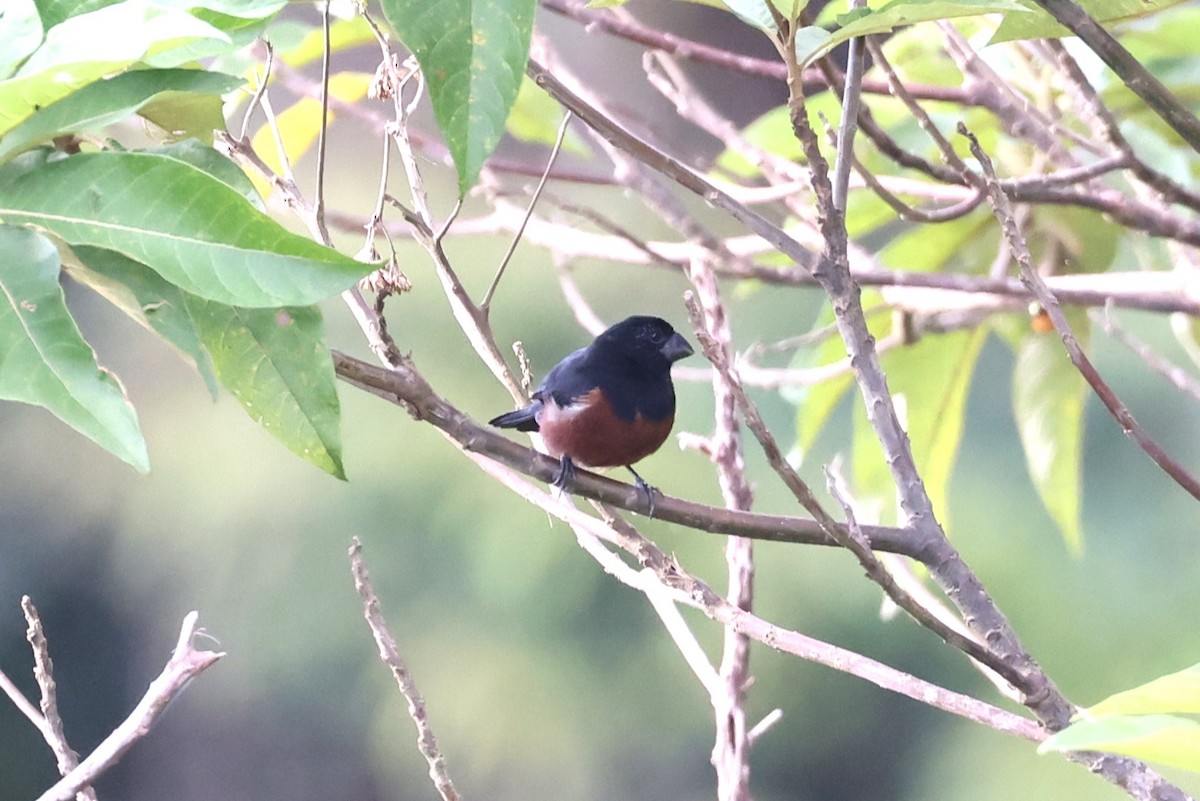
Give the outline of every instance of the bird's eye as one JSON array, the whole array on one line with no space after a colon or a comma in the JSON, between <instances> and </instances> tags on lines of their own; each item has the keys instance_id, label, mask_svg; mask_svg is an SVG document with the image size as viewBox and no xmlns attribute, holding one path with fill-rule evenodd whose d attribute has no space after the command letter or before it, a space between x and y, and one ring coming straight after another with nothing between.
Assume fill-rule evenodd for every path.
<instances>
[{"instance_id":1,"label":"bird's eye","mask_svg":"<svg viewBox=\"0 0 1200 801\"><path fill-rule=\"evenodd\" d=\"M649 330L648 335L650 342L655 345L661 345L666 339L666 335L662 330L655 328Z\"/></svg>"}]
</instances>

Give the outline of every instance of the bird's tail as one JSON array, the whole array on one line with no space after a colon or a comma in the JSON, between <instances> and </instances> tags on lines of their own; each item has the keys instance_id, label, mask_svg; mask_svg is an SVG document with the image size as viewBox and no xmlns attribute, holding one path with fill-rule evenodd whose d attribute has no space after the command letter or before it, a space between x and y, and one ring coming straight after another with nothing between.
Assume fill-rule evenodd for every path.
<instances>
[{"instance_id":1,"label":"bird's tail","mask_svg":"<svg viewBox=\"0 0 1200 801\"><path fill-rule=\"evenodd\" d=\"M530 432L540 430L536 417L540 404L535 403L517 410L497 416L489 421L489 425L501 428L514 428L520 431Z\"/></svg>"}]
</instances>

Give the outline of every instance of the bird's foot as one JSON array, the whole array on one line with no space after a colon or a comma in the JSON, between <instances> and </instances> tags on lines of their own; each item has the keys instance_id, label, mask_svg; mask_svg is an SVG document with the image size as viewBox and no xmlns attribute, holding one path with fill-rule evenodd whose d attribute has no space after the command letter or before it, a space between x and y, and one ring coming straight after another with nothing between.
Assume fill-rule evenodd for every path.
<instances>
[{"instance_id":1,"label":"bird's foot","mask_svg":"<svg viewBox=\"0 0 1200 801\"><path fill-rule=\"evenodd\" d=\"M577 474L576 468L570 457L565 455L561 457L559 470L550 485L563 494L570 493L574 486Z\"/></svg>"},{"instance_id":2,"label":"bird's foot","mask_svg":"<svg viewBox=\"0 0 1200 801\"><path fill-rule=\"evenodd\" d=\"M655 494L660 494L658 490L650 485L630 466L625 466L635 478L635 485L639 491L646 499L648 508L647 517L653 518L656 510L656 506L654 498Z\"/></svg>"}]
</instances>

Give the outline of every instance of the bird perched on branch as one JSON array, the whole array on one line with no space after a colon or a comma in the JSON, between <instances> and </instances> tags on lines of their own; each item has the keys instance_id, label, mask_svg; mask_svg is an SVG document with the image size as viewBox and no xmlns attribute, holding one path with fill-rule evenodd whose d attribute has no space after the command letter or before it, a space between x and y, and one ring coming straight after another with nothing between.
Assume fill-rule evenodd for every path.
<instances>
[{"instance_id":1,"label":"bird perched on branch","mask_svg":"<svg viewBox=\"0 0 1200 801\"><path fill-rule=\"evenodd\" d=\"M576 465L589 468L625 467L633 474L638 488L646 495L651 517L654 511L653 490L631 466L657 450L670 434L675 414L675 395L670 373L671 364L694 353L688 342L663 319L649 316L632 316L602 332L590 345L567 356L548 373L527 406L491 419L489 425L541 433L548 453L560 459L560 469L551 485L565 491L574 482Z\"/></svg>"}]
</instances>

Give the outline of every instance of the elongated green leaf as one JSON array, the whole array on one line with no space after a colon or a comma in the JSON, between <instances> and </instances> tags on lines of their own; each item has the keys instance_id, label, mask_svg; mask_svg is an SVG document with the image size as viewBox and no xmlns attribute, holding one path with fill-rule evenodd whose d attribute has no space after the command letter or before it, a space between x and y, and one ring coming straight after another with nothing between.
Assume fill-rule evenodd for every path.
<instances>
[{"instance_id":1,"label":"elongated green leaf","mask_svg":"<svg viewBox=\"0 0 1200 801\"><path fill-rule=\"evenodd\" d=\"M1000 12L1006 12L1012 15L1027 13L1027 8L1014 0L893 0L880 8L860 10L839 18L842 27L832 32L813 26L797 30L796 43L797 58L802 65L808 65L840 44L854 37L889 32L896 28L922 22Z\"/></svg>"},{"instance_id":2,"label":"elongated green leaf","mask_svg":"<svg viewBox=\"0 0 1200 801\"><path fill-rule=\"evenodd\" d=\"M1113 715L1170 713L1185 714L1200 714L1200 663L1186 669L1160 677L1140 686L1114 694L1083 711L1086 717L1095 718Z\"/></svg>"},{"instance_id":3,"label":"elongated green leaf","mask_svg":"<svg viewBox=\"0 0 1200 801\"><path fill-rule=\"evenodd\" d=\"M47 141L63 133L90 131L118 122L136 112L161 93L169 91L214 95L218 113L220 108L220 95L232 90L242 83L242 78L201 70L167 69L163 70L142 70L120 74L108 80L97 81L62 99L39 110L0 138L0 162L6 161L11 155Z\"/></svg>"},{"instance_id":4,"label":"elongated green leaf","mask_svg":"<svg viewBox=\"0 0 1200 801\"><path fill-rule=\"evenodd\" d=\"M1083 547L1080 519L1081 463L1084 401L1087 393L1086 382L1070 362L1059 338L1055 335L1029 334L1017 345L1017 360L1014 369L1014 412L1030 475L1046 509L1059 528L1069 548L1077 554ZM1077 336L1085 343L1088 329L1086 317L1073 313L1071 321Z\"/></svg>"},{"instance_id":5,"label":"elongated green leaf","mask_svg":"<svg viewBox=\"0 0 1200 801\"><path fill-rule=\"evenodd\" d=\"M517 95L527 61L536 0L382 0L383 13L401 40L416 56L424 73L435 115L457 167L461 195L475 184L483 163L499 143L508 115Z\"/></svg>"},{"instance_id":6,"label":"elongated green leaf","mask_svg":"<svg viewBox=\"0 0 1200 801\"><path fill-rule=\"evenodd\" d=\"M1169 715L1140 715L1136 716L1119 716L1080 720L1049 738L1038 746L1038 753L1073 751L1101 751L1119 754L1188 770L1200 772L1200 723L1190 719Z\"/></svg>"},{"instance_id":7,"label":"elongated green leaf","mask_svg":"<svg viewBox=\"0 0 1200 801\"><path fill-rule=\"evenodd\" d=\"M86 246L78 246L72 250L82 264L66 266L72 277L97 291L137 322L155 333L178 350L197 369L214 399L217 394L217 383L211 362L201 343L198 330L188 311L185 293L144 265L115 252Z\"/></svg>"},{"instance_id":8,"label":"elongated green leaf","mask_svg":"<svg viewBox=\"0 0 1200 801\"><path fill-rule=\"evenodd\" d=\"M173 284L201 297L234 306L259 307L313 303L346 289L377 266L361 263L290 232L252 206L236 190L189 164L157 154L108 152L81 155L47 162L40 152L31 152L0 168L0 219L42 226L72 245L88 245L113 250L149 266Z\"/></svg>"},{"instance_id":9,"label":"elongated green leaf","mask_svg":"<svg viewBox=\"0 0 1200 801\"><path fill-rule=\"evenodd\" d=\"M980 351L987 337L986 329L978 328L972 331L927 338L913 348L903 348L896 353L897 359L889 368L894 391L903 391L908 400L909 433L912 440L914 457L937 515L945 527L949 528L948 493L950 480L963 431L967 394ZM934 352L921 359L920 352L927 347Z\"/></svg>"},{"instance_id":10,"label":"elongated green leaf","mask_svg":"<svg viewBox=\"0 0 1200 801\"><path fill-rule=\"evenodd\" d=\"M1048 14L1033 3L1026 3L1028 14L1007 14L989 43L997 43L1019 39L1042 38L1054 38L1073 35L1060 25ZM1184 0L1080 0L1080 4L1086 12L1099 22L1110 23L1140 18L1179 4Z\"/></svg>"},{"instance_id":11,"label":"elongated green leaf","mask_svg":"<svg viewBox=\"0 0 1200 801\"><path fill-rule=\"evenodd\" d=\"M149 471L149 458L135 413L115 376L97 366L94 353L81 335L66 306L58 280L60 263L54 244L34 231L0 224L0 397L41 406L141 472Z\"/></svg>"},{"instance_id":12,"label":"elongated green leaf","mask_svg":"<svg viewBox=\"0 0 1200 801\"><path fill-rule=\"evenodd\" d=\"M783 397L797 406L797 447L802 457L810 450L839 402L854 384L852 372L848 370L823 381L800 389L784 387L781 391ZM808 368L824 365L832 365L845 359L846 351L841 337L834 333L810 352L799 351L791 366L798 368ZM870 331L878 340L890 331L891 320L889 316L871 313L883 302L877 291L867 290L861 295ZM813 326L815 330L833 324L833 310L826 308Z\"/></svg>"},{"instance_id":13,"label":"elongated green leaf","mask_svg":"<svg viewBox=\"0 0 1200 801\"><path fill-rule=\"evenodd\" d=\"M339 406L331 357L324 342L321 314L315 307L296 307L281 309L238 309L192 297L187 306L215 366L219 379L251 416L292 451L338 478L344 478L339 429Z\"/></svg>"}]
</instances>

